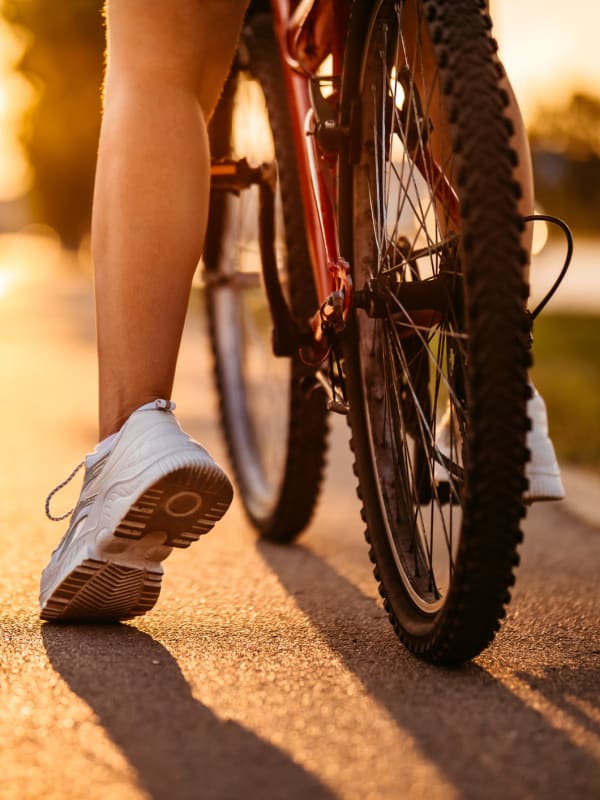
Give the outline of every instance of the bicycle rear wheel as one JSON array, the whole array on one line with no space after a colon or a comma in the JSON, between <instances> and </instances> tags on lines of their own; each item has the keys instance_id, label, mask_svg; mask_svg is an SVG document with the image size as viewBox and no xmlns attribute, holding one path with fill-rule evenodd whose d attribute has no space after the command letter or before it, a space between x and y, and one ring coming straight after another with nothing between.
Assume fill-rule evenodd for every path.
<instances>
[{"instance_id":1,"label":"bicycle rear wheel","mask_svg":"<svg viewBox=\"0 0 600 800\"><path fill-rule=\"evenodd\" d=\"M307 526L318 497L326 448L326 399L320 391L307 396L303 385L315 372L297 356L276 358L273 353L271 316L262 278L257 185L237 191L212 192L204 260L206 272L208 314L221 419L239 492L249 518L262 537L289 542ZM299 326L305 326L317 306L303 224L303 215L282 69L269 15L258 14L247 20L234 66L209 127L212 160L246 158L252 167L277 161L277 178L275 225L275 251L279 278Z\"/></svg>"},{"instance_id":2,"label":"bicycle rear wheel","mask_svg":"<svg viewBox=\"0 0 600 800\"><path fill-rule=\"evenodd\" d=\"M350 128L350 144L340 175L340 222L343 250L352 263L357 307L345 343L352 440L370 550L386 611L400 639L418 656L437 663L458 663L478 654L493 639L514 579L524 483L528 342L518 196L501 75L482 4L474 0L377 1L353 3L342 93L342 123Z\"/></svg>"}]
</instances>

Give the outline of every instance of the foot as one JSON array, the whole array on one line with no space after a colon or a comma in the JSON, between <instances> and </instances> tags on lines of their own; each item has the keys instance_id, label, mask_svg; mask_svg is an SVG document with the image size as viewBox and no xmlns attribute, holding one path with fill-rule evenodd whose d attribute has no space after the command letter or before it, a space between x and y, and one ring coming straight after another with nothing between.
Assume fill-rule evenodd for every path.
<instances>
[{"instance_id":1,"label":"foot","mask_svg":"<svg viewBox=\"0 0 600 800\"><path fill-rule=\"evenodd\" d=\"M525 473L529 486L522 496L525 503L540 501L561 500L565 495L560 474L560 470L552 442L549 436L547 414L544 400L532 385L532 396L527 405L527 412L531 422L531 429L527 436L527 446L531 456L525 468ZM441 455L449 459L460 462L460 435L456 430L452 436L450 413L448 409L437 427L436 436L436 445ZM448 482L448 472L440 462L434 464L434 478L439 483Z\"/></svg>"},{"instance_id":2,"label":"foot","mask_svg":"<svg viewBox=\"0 0 600 800\"><path fill-rule=\"evenodd\" d=\"M538 501L562 500L565 494L560 474L560 470L552 442L549 436L546 407L543 398L532 385L532 396L528 402L527 410L531 423L531 428L527 436L527 444L530 454L530 459L526 466L525 474L528 480L528 488L524 493L523 498L526 503L532 503Z\"/></svg>"},{"instance_id":3,"label":"foot","mask_svg":"<svg viewBox=\"0 0 600 800\"><path fill-rule=\"evenodd\" d=\"M130 618L149 611L158 599L163 571L161 563L175 547L186 547L210 530L226 511L232 499L232 487L226 475L205 450L183 432L170 409L171 403L157 401L134 412L119 432L109 452L99 459L86 458L84 484L67 531L42 574L40 595L41 617L46 620L107 622Z\"/></svg>"}]
</instances>

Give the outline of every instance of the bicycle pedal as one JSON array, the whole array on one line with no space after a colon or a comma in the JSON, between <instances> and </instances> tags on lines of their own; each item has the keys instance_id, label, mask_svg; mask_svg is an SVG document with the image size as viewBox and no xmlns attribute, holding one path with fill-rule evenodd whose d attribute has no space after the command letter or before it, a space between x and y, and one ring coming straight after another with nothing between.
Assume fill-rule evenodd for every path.
<instances>
[{"instance_id":1,"label":"bicycle pedal","mask_svg":"<svg viewBox=\"0 0 600 800\"><path fill-rule=\"evenodd\" d=\"M327 404L327 408L329 411L337 413L343 415L348 415L349 411L349 405L345 402L337 399L335 400L329 400Z\"/></svg>"}]
</instances>

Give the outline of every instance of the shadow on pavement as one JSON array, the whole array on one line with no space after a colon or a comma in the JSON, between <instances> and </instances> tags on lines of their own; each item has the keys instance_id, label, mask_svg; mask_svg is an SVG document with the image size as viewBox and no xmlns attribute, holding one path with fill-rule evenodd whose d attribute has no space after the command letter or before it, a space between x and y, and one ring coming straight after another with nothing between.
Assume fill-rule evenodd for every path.
<instances>
[{"instance_id":1,"label":"shadow on pavement","mask_svg":"<svg viewBox=\"0 0 600 800\"><path fill-rule=\"evenodd\" d=\"M517 671L514 675L528 686L531 691L544 698L554 707L568 714L581 729L593 734L597 743L595 748L599 763L597 769L600 777L600 672L597 667L588 667L576 668L567 665L546 667L542 672L535 675L525 671ZM599 650L595 652L596 656L600 654Z\"/></svg>"},{"instance_id":2,"label":"shadow on pavement","mask_svg":"<svg viewBox=\"0 0 600 800\"><path fill-rule=\"evenodd\" d=\"M284 547L258 541L258 551L330 647L403 731L411 735L424 756L437 767L458 792L457 797L488 800L542 797L546 800L600 796L600 770L597 756L577 743L541 711L522 699L505 684L473 662L457 669L444 669L420 662L408 653L397 640L380 606L315 554L301 546ZM587 739L594 739L594 724L579 714L578 723L584 725Z\"/></svg>"},{"instance_id":3,"label":"shadow on pavement","mask_svg":"<svg viewBox=\"0 0 600 800\"><path fill-rule=\"evenodd\" d=\"M43 641L52 666L75 692L92 708L106 732L136 771L142 788L155 800L198 798L214 799L251 798L330 798L334 796L317 779L291 760L288 755L235 722L220 719L195 699L176 661L164 647L147 634L126 625L104 626L60 626L45 624L42 629Z\"/></svg>"}]
</instances>

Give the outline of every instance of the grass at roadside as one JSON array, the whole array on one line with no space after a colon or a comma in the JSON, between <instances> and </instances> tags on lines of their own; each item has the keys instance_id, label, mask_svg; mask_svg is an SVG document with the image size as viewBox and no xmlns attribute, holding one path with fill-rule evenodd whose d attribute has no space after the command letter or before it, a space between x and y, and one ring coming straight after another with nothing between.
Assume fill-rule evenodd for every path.
<instances>
[{"instance_id":1,"label":"grass at roadside","mask_svg":"<svg viewBox=\"0 0 600 800\"><path fill-rule=\"evenodd\" d=\"M600 315L564 314L542 314L535 323L534 336L534 366L531 377L545 399L548 409L551 435L560 460L590 467L600 474Z\"/></svg>"}]
</instances>

